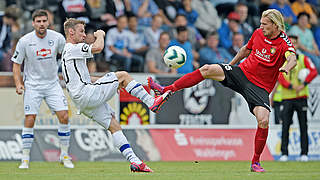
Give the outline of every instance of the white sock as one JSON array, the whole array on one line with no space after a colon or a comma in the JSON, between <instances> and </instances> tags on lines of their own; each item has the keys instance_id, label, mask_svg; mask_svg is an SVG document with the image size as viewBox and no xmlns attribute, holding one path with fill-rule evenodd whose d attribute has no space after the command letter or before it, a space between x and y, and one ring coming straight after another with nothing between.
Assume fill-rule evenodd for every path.
<instances>
[{"instance_id":1,"label":"white sock","mask_svg":"<svg viewBox=\"0 0 320 180\"><path fill-rule=\"evenodd\" d=\"M119 130L112 134L114 143L116 147L120 150L124 157L131 163L141 164L142 162L135 154L129 144L126 138L121 130Z\"/></svg>"},{"instance_id":2,"label":"white sock","mask_svg":"<svg viewBox=\"0 0 320 180\"><path fill-rule=\"evenodd\" d=\"M149 107L151 107L154 103L154 98L144 89L142 85L134 80L132 80L125 88L127 92L128 92L132 95L138 98L143 102Z\"/></svg>"},{"instance_id":3,"label":"white sock","mask_svg":"<svg viewBox=\"0 0 320 180\"><path fill-rule=\"evenodd\" d=\"M70 125L68 124L60 124L59 122L58 133L58 134L60 142L60 146L61 152L60 156L63 156L61 157L68 155L68 152L70 140L70 133L71 135L70 129Z\"/></svg>"},{"instance_id":4,"label":"white sock","mask_svg":"<svg viewBox=\"0 0 320 180\"><path fill-rule=\"evenodd\" d=\"M32 147L32 145L34 138L33 128L26 128L24 127L22 131L22 160L28 160L29 162L30 156L30 151Z\"/></svg>"}]
</instances>

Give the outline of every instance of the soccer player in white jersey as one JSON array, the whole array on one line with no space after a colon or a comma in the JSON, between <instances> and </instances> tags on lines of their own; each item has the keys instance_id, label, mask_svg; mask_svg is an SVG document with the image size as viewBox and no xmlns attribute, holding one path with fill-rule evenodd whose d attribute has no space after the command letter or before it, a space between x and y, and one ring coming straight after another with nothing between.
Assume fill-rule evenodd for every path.
<instances>
[{"instance_id":1,"label":"soccer player in white jersey","mask_svg":"<svg viewBox=\"0 0 320 180\"><path fill-rule=\"evenodd\" d=\"M73 168L74 166L68 153L70 137L70 127L68 117L68 106L67 101L59 82L58 74L57 55L62 53L63 48L65 44L65 39L60 33L47 29L49 25L47 12L43 10L36 10L32 15L32 23L34 30L24 36L19 40L14 54L11 60L13 61L13 74L16 87L16 92L20 95L24 93L24 110L25 114L24 127L22 131L22 139L23 149L22 162L19 168L29 168L30 152L34 138L34 133L33 129L36 117L38 113L42 100L44 99L52 112L55 112L59 120L58 134L60 142L60 147L61 151L60 156L60 162L63 163L66 168ZM24 76L22 81L21 74L21 65L24 60Z\"/></svg>"},{"instance_id":2,"label":"soccer player in white jersey","mask_svg":"<svg viewBox=\"0 0 320 180\"><path fill-rule=\"evenodd\" d=\"M66 36L66 44L62 56L62 68L63 76L66 82L66 86L70 96L80 111L82 113L96 122L111 132L115 146L119 149L125 158L131 163L130 167L132 172L152 172L152 170L136 156L123 133L120 124L115 118L114 112L110 106L106 103L114 96L118 89L123 88L132 95L137 97L142 101L154 112L158 112L161 106L168 98L171 94L171 91L167 91L163 95L156 98L152 97L143 87L140 83L136 82L128 73L124 71L107 73L101 78L90 76L86 64L86 58L91 58L93 54L100 53L104 47L104 41L105 31L99 30L93 33L96 39L94 43L90 45L83 43L86 37L85 30L85 22L71 18L64 23L64 29Z\"/></svg>"}]
</instances>

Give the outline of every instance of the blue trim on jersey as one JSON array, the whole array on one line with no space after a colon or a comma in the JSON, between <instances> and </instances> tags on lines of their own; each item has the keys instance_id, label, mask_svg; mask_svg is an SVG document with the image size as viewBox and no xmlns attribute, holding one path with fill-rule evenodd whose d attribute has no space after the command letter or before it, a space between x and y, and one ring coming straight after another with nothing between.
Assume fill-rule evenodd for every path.
<instances>
[{"instance_id":1,"label":"blue trim on jersey","mask_svg":"<svg viewBox=\"0 0 320 180\"><path fill-rule=\"evenodd\" d=\"M142 85L139 83L137 83L129 92L131 95L132 90Z\"/></svg>"},{"instance_id":2,"label":"blue trim on jersey","mask_svg":"<svg viewBox=\"0 0 320 180\"><path fill-rule=\"evenodd\" d=\"M70 136L71 132L70 134L70 130L69 132L58 132L58 136Z\"/></svg>"},{"instance_id":3,"label":"blue trim on jersey","mask_svg":"<svg viewBox=\"0 0 320 180\"><path fill-rule=\"evenodd\" d=\"M34 138L34 135L32 134L23 134L22 137L22 139L27 138Z\"/></svg>"},{"instance_id":4,"label":"blue trim on jersey","mask_svg":"<svg viewBox=\"0 0 320 180\"><path fill-rule=\"evenodd\" d=\"M129 144L125 144L120 147L120 151L122 152L126 149L131 147L130 146Z\"/></svg>"}]
</instances>

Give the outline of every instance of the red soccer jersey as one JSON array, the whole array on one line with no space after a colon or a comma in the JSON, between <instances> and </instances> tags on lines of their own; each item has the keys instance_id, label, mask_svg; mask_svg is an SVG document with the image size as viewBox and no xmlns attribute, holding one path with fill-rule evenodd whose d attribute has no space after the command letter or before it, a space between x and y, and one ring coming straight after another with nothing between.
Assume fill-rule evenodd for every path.
<instances>
[{"instance_id":1,"label":"red soccer jersey","mask_svg":"<svg viewBox=\"0 0 320 180\"><path fill-rule=\"evenodd\" d=\"M262 88L266 90L270 93L272 90L278 78L279 73L279 69L284 63L286 59L285 54L286 51L291 51L295 53L295 50L293 45L286 34L282 31L277 38L273 39L269 39L263 35L262 29L257 29L253 34L247 45L248 49L252 50L248 58L239 65L242 70L249 81Z\"/></svg>"}]
</instances>

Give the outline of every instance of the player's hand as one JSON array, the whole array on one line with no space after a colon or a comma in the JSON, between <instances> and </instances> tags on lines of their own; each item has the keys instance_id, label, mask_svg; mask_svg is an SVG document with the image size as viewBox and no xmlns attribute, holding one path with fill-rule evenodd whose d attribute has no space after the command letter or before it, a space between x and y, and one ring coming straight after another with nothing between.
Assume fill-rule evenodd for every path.
<instances>
[{"instance_id":1,"label":"player's hand","mask_svg":"<svg viewBox=\"0 0 320 180\"><path fill-rule=\"evenodd\" d=\"M97 38L99 36L105 37L103 36L105 36L105 32L102 30L98 30L94 32L94 36Z\"/></svg>"},{"instance_id":2,"label":"player's hand","mask_svg":"<svg viewBox=\"0 0 320 180\"><path fill-rule=\"evenodd\" d=\"M286 68L282 67L278 70L281 72L287 73L286 74L286 76L289 72Z\"/></svg>"},{"instance_id":3,"label":"player's hand","mask_svg":"<svg viewBox=\"0 0 320 180\"><path fill-rule=\"evenodd\" d=\"M21 85L17 85L16 89L16 93L19 95L22 95L24 91L24 85L20 84Z\"/></svg>"}]
</instances>

